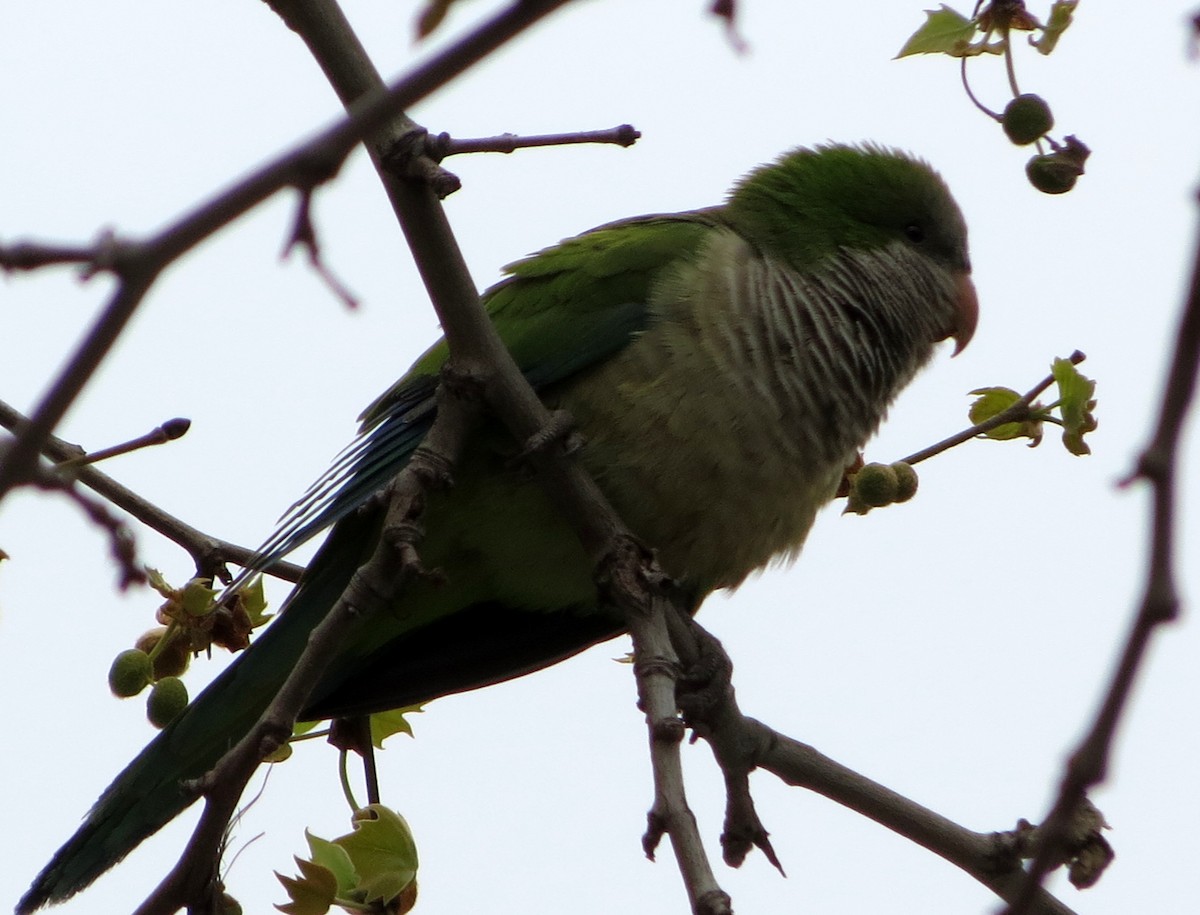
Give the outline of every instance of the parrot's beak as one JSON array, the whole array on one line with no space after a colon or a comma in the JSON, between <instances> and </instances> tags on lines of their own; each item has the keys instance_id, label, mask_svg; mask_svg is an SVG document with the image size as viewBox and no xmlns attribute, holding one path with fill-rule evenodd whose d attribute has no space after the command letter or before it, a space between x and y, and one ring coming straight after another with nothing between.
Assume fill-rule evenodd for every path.
<instances>
[{"instance_id":1,"label":"parrot's beak","mask_svg":"<svg viewBox=\"0 0 1200 915\"><path fill-rule=\"evenodd\" d=\"M969 274L961 273L956 276L955 321L953 329L947 336L953 336L956 342L953 356L957 356L968 344L974 335L978 320L978 302L976 290Z\"/></svg>"}]
</instances>

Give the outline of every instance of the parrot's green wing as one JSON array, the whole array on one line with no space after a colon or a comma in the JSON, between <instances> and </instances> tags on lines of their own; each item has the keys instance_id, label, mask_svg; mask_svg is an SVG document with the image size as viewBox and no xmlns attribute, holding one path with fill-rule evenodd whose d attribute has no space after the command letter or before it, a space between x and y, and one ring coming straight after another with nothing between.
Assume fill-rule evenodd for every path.
<instances>
[{"instance_id":1,"label":"parrot's green wing","mask_svg":"<svg viewBox=\"0 0 1200 915\"><path fill-rule=\"evenodd\" d=\"M428 351L411 371L364 412L361 436L285 515L276 534L263 546L253 566L261 570L331 524L336 525L276 621L131 762L99 799L77 832L49 863L17 907L24 913L77 893L192 802L180 783L201 775L253 725L305 647L309 632L326 614L372 549L380 511L360 508L403 468L433 421L437 373L449 355L444 341ZM719 215L713 210L668 217L650 217L605 226L509 266L509 277L485 294L485 304L501 336L529 381L538 389L563 381L625 347L650 319L647 303L657 274L670 262L693 255ZM621 630L610 618L582 619L571 613L522 614L497 602L450 607L415 628L401 655L421 660L411 671L392 671L393 684L366 683L381 696L428 698L510 677L541 667ZM354 671L355 658L339 669ZM325 693L339 684L325 682Z\"/></svg>"},{"instance_id":2,"label":"parrot's green wing","mask_svg":"<svg viewBox=\"0 0 1200 915\"><path fill-rule=\"evenodd\" d=\"M665 264L696 252L707 230L721 221L718 209L645 217L599 227L504 268L509 277L484 294L484 303L496 329L535 391L562 381L617 352L646 327L652 285ZM405 376L362 412L362 435L334 460L331 466L285 514L273 536L262 546L249 571L261 570L359 507L404 467L436 416L434 401L439 372L450 354L443 339L428 350Z\"/></svg>"}]
</instances>

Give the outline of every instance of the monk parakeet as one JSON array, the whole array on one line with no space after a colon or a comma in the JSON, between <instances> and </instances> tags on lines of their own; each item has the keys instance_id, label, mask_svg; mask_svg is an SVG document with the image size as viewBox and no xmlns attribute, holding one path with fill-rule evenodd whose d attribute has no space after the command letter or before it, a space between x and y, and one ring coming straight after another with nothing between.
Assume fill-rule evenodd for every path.
<instances>
[{"instance_id":1,"label":"monk parakeet","mask_svg":"<svg viewBox=\"0 0 1200 915\"><path fill-rule=\"evenodd\" d=\"M926 163L903 153L873 145L830 145L793 151L739 180L722 206L610 223L512 264L483 298L497 329L529 381L548 405L569 412L583 438L582 461L633 533L656 550L659 562L696 606L713 590L734 586L772 561L796 556L815 517L894 398L946 337L965 347L978 318L963 218L945 183ZM444 582L411 582L390 613L368 617L312 692L304 718L345 717L408 705L535 671L622 632L622 618L600 600L588 557L533 475L513 459L518 449L495 422L477 430L451 489L429 497L420 551L425 566L442 570ZM178 783L202 774L251 727L299 655L309 634L375 547L383 510L369 498L403 468L433 420L435 386L449 350L439 342L363 414L361 436L287 518L264 555L275 558L332 523L333 529L275 622L120 774L19 903L24 913L78 892L187 806Z\"/></svg>"}]
</instances>

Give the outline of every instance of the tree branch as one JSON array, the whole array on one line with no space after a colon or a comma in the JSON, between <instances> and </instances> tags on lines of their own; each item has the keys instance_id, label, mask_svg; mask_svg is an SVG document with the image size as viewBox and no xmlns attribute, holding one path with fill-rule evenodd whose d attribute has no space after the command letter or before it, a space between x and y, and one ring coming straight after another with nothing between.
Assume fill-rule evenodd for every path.
<instances>
[{"instance_id":1,"label":"tree branch","mask_svg":"<svg viewBox=\"0 0 1200 915\"><path fill-rule=\"evenodd\" d=\"M979 833L967 829L803 744L740 712L732 688L721 696L721 701L697 720L687 719L698 735L709 743L728 783L741 784L756 767L771 772L789 785L809 789L870 818L954 864L1006 900L1013 900L1021 890L1024 878L1021 862L1027 843L1022 840L1028 830L1017 829L1010 833ZM733 810L727 817L725 843L732 825L746 834L760 833L765 842L765 836L746 791L730 798L731 805L750 803L749 809ZM1071 915L1072 910L1039 887L1032 896L1028 915Z\"/></svg>"},{"instance_id":2,"label":"tree branch","mask_svg":"<svg viewBox=\"0 0 1200 915\"><path fill-rule=\"evenodd\" d=\"M665 626L646 585L661 578L644 549L638 547L593 480L561 447L546 447L548 442L562 445L555 422L523 376L487 318L434 188L402 176L428 174L428 168L411 162L424 159L424 129L405 118L398 118L391 137L367 144L442 325L456 370L480 379L490 407L524 448L543 485L573 525L613 600L625 614L638 658L664 659ZM654 695L645 710L650 731L656 791L654 810L664 814L657 820L671 837L696 915L728 912L728 898L717 886L684 795L678 742L659 738L675 716L673 690L668 701L657 676L661 663L640 668L655 684L639 679L639 691ZM306 42L345 105L354 105L358 94L374 91L379 76L335 3L270 0L272 6Z\"/></svg>"},{"instance_id":3,"label":"tree branch","mask_svg":"<svg viewBox=\"0 0 1200 915\"><path fill-rule=\"evenodd\" d=\"M113 272L120 280L116 291L46 394L0 464L0 498L28 476L42 444L98 367L162 270L193 247L284 187L308 188L332 178L362 137L374 134L395 115L436 90L503 43L567 0L520 0L412 72L387 91L375 91L355 105L351 114L310 141L296 146L144 242L120 242L105 237L86 258L92 269ZM10 249L0 248L0 270L80 261L78 249L44 248L38 257L37 246L20 243Z\"/></svg>"},{"instance_id":4,"label":"tree branch","mask_svg":"<svg viewBox=\"0 0 1200 915\"><path fill-rule=\"evenodd\" d=\"M425 153L436 161L441 161L448 156L471 153L488 152L510 154L519 149L561 145L588 144L611 144L627 147L632 146L642 134L630 125L624 124L610 129L569 133L523 136L509 133L487 138L455 138L444 132L435 136L430 135L425 138Z\"/></svg>"},{"instance_id":5,"label":"tree branch","mask_svg":"<svg viewBox=\"0 0 1200 915\"><path fill-rule=\"evenodd\" d=\"M206 534L160 508L92 466L79 466L70 470L73 477L142 523L180 546L192 556L201 577L216 576L228 561L244 567L255 554L254 550ZM82 448L51 435L47 435L41 446L41 453L57 462L75 459L85 453ZM0 400L0 426L14 433L24 427L28 419L8 404ZM280 561L271 566L267 573L284 580L294 582L299 580L303 567L284 561Z\"/></svg>"},{"instance_id":6,"label":"tree branch","mask_svg":"<svg viewBox=\"0 0 1200 915\"><path fill-rule=\"evenodd\" d=\"M1200 235L1199 231L1188 296L1183 309L1152 439L1139 456L1136 469L1126 483L1139 479L1147 481L1153 489L1148 570L1142 599L1100 707L1085 737L1068 759L1056 800L1043 825L1043 843L1031 866L1022 892L1005 915L1028 915L1031 902L1047 872L1061 859L1072 821L1087 789L1106 778L1116 728L1125 708L1155 629L1177 618L1179 603L1175 572L1175 482L1179 446L1185 420L1193 399L1200 353Z\"/></svg>"}]
</instances>

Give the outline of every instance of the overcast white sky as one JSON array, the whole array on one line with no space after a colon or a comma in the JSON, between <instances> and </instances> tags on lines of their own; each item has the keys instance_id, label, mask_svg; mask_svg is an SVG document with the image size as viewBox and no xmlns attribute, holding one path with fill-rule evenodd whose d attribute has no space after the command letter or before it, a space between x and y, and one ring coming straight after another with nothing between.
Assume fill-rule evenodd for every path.
<instances>
[{"instance_id":1,"label":"overcast white sky","mask_svg":"<svg viewBox=\"0 0 1200 915\"><path fill-rule=\"evenodd\" d=\"M1033 385L1056 356L1083 349L1101 401L1093 457L1075 458L1056 445L974 443L925 466L917 500L864 518L822 515L799 562L709 601L700 618L730 649L743 710L976 830L1006 829L1044 814L1065 755L1092 710L1137 600L1144 559L1146 492L1114 489L1149 430L1191 255L1200 144L1198 70L1186 57L1186 4L1088 4L1052 59L1022 53L1018 74L1094 152L1086 178L1065 198L1042 197L1024 182L1025 157L966 101L949 59L890 60L922 18L921 3L829 4L744 0L741 29L752 50L738 57L698 0L655 4L612 0L569 7L412 113L432 130L464 136L594 129L629 121L646 134L635 148L570 148L453 161L466 187L446 204L478 284L492 283L502 263L611 218L713 204L744 170L798 143L871 139L917 151L942 170L967 214L983 318L974 344L953 362L947 350L898 403L868 458L893 460L962 427L972 387ZM360 153L315 207L328 262L365 303L348 315L301 262L278 263L292 201L277 200L211 241L166 275L59 433L92 449L134 435L176 414L192 418L192 432L178 444L113 461L106 471L205 531L252 545L354 432L353 417L436 336L436 324L366 158ZM0 40L0 238L87 241L106 225L133 235L152 230L335 115L339 106L301 44L260 2L114 3L6 3ZM410 819L422 855L420 912L684 912L687 904L669 855L650 865L638 843L651 793L643 727L620 640L538 676L434 704L381 758L385 800ZM62 500L20 493L0 509L0 677L8 739L0 756L0 805L5 821L0 907L10 906L115 773L151 735L139 701L117 702L104 685L110 659L152 623L153 594L116 594L102 539ZM1189 606L1183 623L1160 634L1122 730L1110 780L1094 797L1113 827L1117 861L1096 888L1080 894L1059 880L1053 885L1079 913L1180 912L1194 897L1199 632ZM756 776L758 806L790 876L782 880L760 856L718 876L741 912L993 912L996 900L952 866L829 801ZM276 772L232 844L264 834L240 855L227 880L248 913L285 900L270 870L290 872L306 826L329 838L348 829L329 748L308 745ZM58 271L0 279L0 398L29 409L111 288ZM190 819L167 829L62 912L125 912L148 892L182 847ZM345 6L384 74L395 76L422 54L408 40L415 3L352 2ZM692 802L715 857L724 797L708 750L686 748ZM1198 583L1194 446L1185 453L1179 557L1185 601ZM191 573L183 551L143 531L142 556L177 581ZM979 61L976 90L999 107L1004 92L999 61ZM492 5L477 1L451 17L450 38Z\"/></svg>"}]
</instances>

